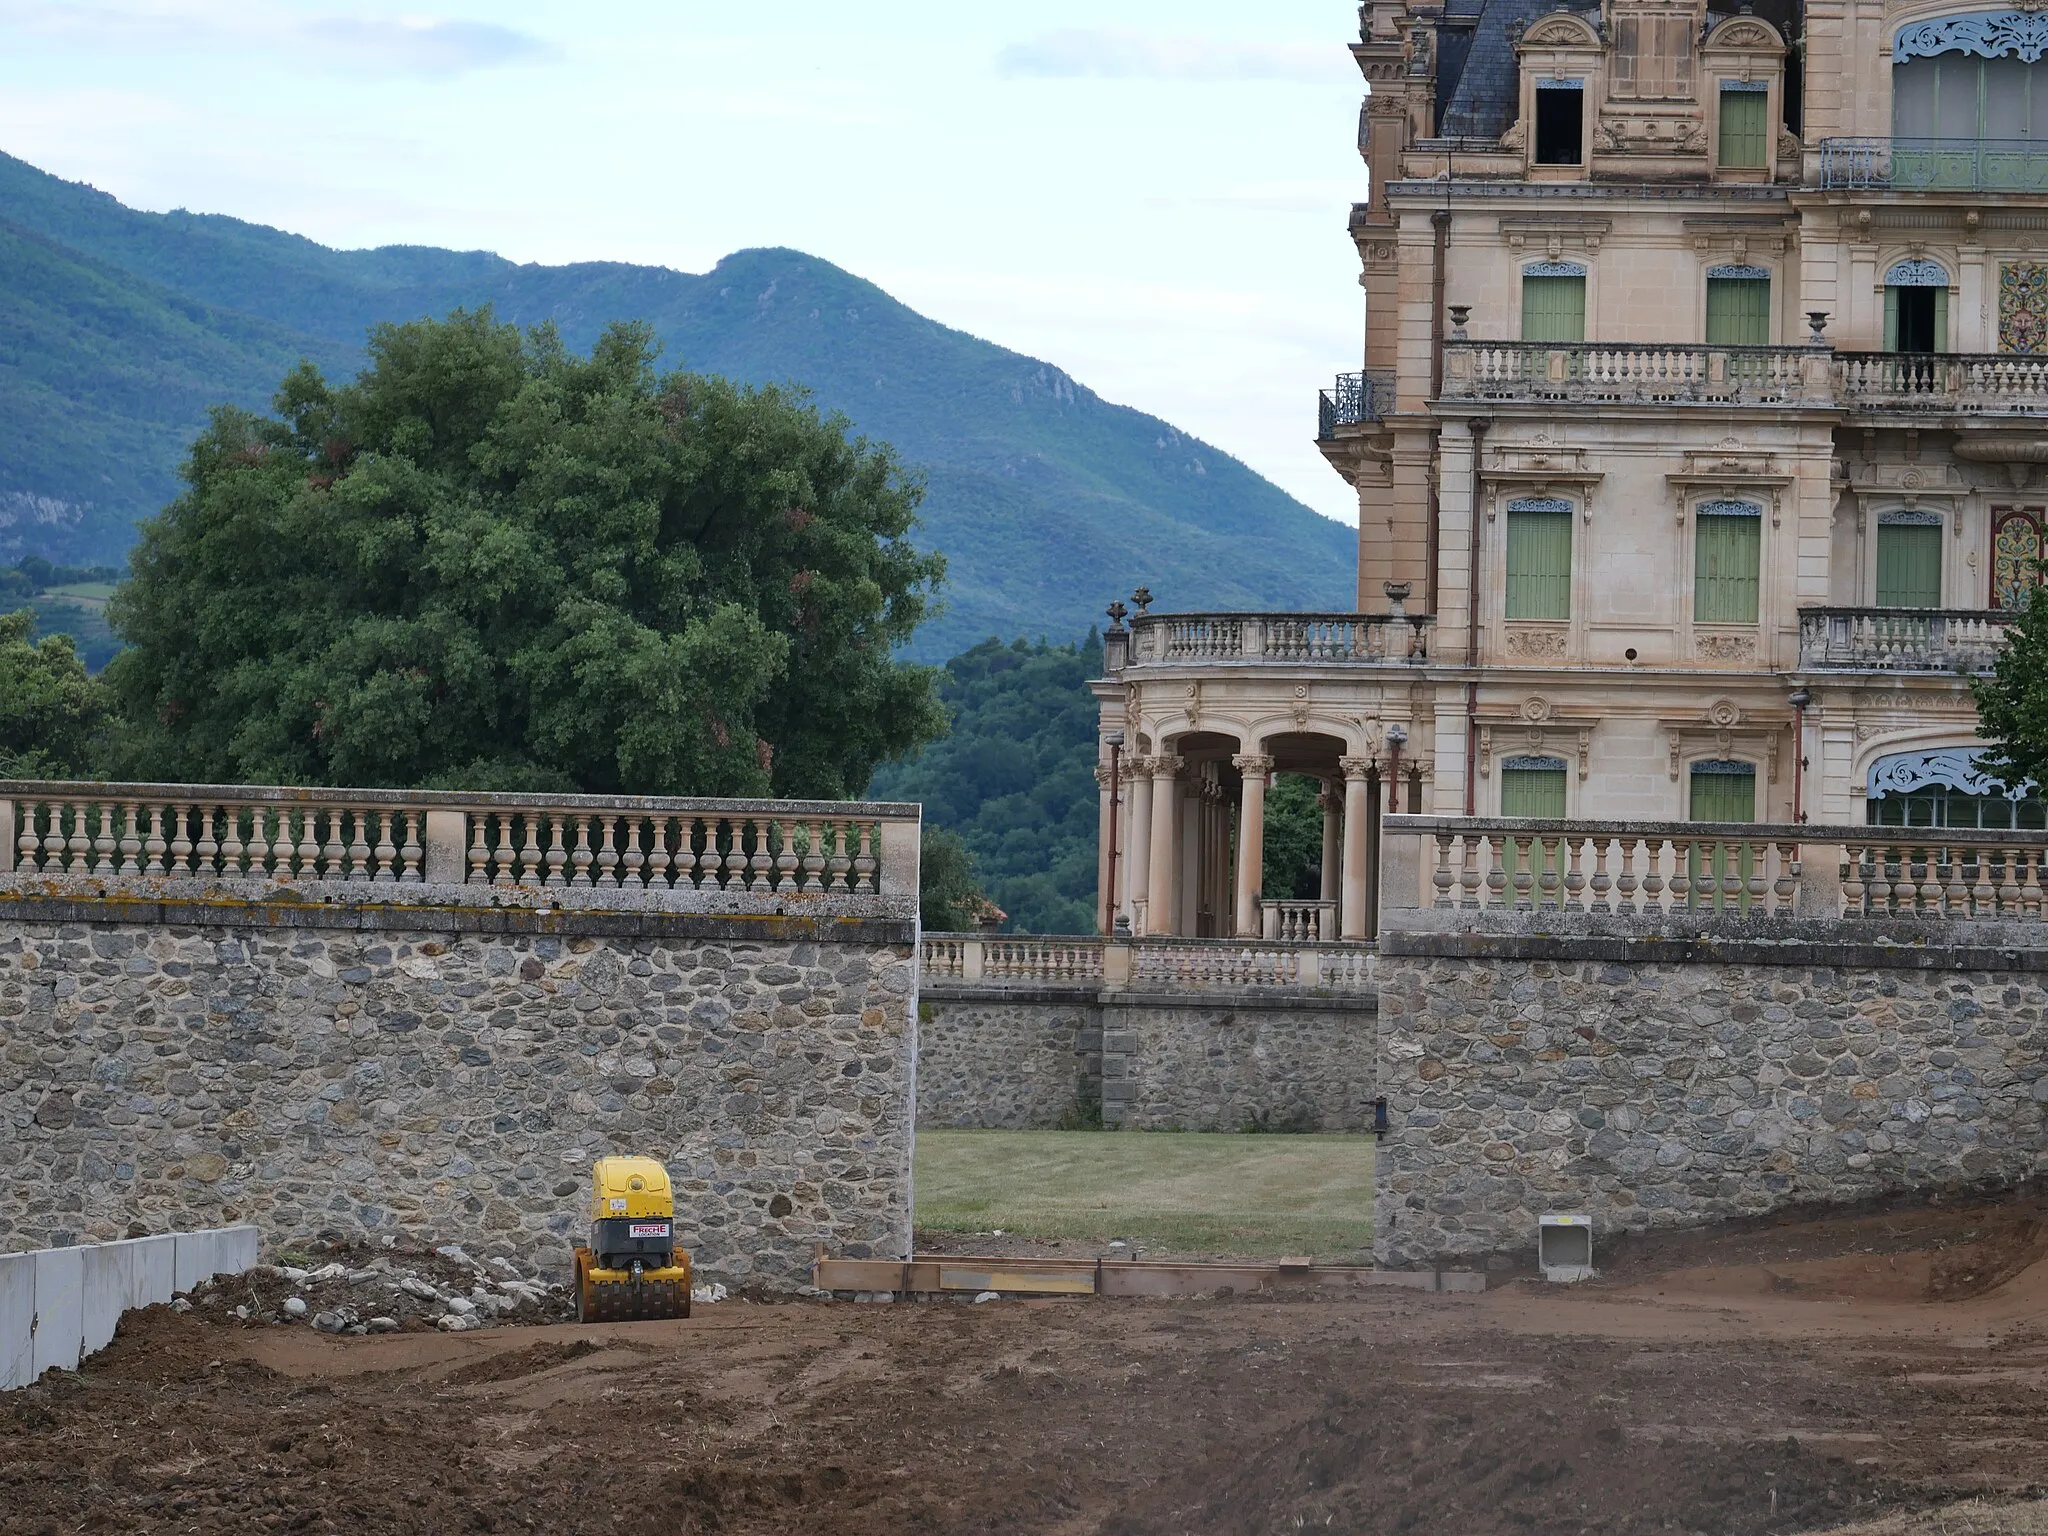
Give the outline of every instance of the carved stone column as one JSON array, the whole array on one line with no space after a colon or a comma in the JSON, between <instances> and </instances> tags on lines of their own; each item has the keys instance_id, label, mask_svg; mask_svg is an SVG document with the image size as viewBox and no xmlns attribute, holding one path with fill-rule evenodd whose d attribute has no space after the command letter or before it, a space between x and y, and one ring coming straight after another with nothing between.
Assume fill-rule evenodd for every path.
<instances>
[{"instance_id":1,"label":"carved stone column","mask_svg":"<svg viewBox=\"0 0 2048 1536\"><path fill-rule=\"evenodd\" d=\"M1318 795L1318 802L1323 814L1320 899L1327 902L1338 900L1341 856L1342 792L1326 781Z\"/></svg>"},{"instance_id":2,"label":"carved stone column","mask_svg":"<svg viewBox=\"0 0 2048 1536\"><path fill-rule=\"evenodd\" d=\"M1113 888L1117 875L1111 861L1112 849L1118 840L1116 834L1117 808L1113 794L1112 769L1107 761L1099 761L1094 769L1099 791L1098 836L1098 890L1094 918L1105 934L1113 931L1116 894Z\"/></svg>"},{"instance_id":3,"label":"carved stone column","mask_svg":"<svg viewBox=\"0 0 2048 1536\"><path fill-rule=\"evenodd\" d=\"M1146 887L1147 899L1146 922L1148 934L1172 934L1174 918L1174 890L1177 877L1176 863L1177 827L1177 777L1183 760L1176 754L1162 754L1151 758L1150 853Z\"/></svg>"},{"instance_id":4,"label":"carved stone column","mask_svg":"<svg viewBox=\"0 0 2048 1536\"><path fill-rule=\"evenodd\" d=\"M1271 756L1253 753L1234 755L1231 761L1242 775L1238 829L1235 903L1235 930L1238 937L1260 937L1263 932L1263 918L1259 898L1263 882L1263 822L1267 777L1274 768Z\"/></svg>"},{"instance_id":5,"label":"carved stone column","mask_svg":"<svg viewBox=\"0 0 2048 1536\"><path fill-rule=\"evenodd\" d=\"M1152 761L1149 757L1131 756L1124 759L1128 788L1125 821L1128 831L1128 847L1121 876L1119 900L1135 935L1144 934L1150 861L1152 786Z\"/></svg>"},{"instance_id":6,"label":"carved stone column","mask_svg":"<svg viewBox=\"0 0 2048 1536\"><path fill-rule=\"evenodd\" d=\"M1340 908L1340 931L1342 939L1363 941L1370 936L1368 887L1372 872L1369 867L1368 821L1371 813L1369 779L1375 764L1371 757L1342 757L1340 761L1344 782L1343 841Z\"/></svg>"}]
</instances>

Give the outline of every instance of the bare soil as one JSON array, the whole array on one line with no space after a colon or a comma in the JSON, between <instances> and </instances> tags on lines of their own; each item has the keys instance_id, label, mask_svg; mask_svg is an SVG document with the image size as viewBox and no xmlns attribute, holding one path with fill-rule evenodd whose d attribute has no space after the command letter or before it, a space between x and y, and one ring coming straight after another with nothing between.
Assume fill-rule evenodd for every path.
<instances>
[{"instance_id":1,"label":"bare soil","mask_svg":"<svg viewBox=\"0 0 2048 1536\"><path fill-rule=\"evenodd\" d=\"M153 1307L82 1371L0 1398L0 1531L750 1533L1073 1533L1077 1536L1252 1536L1313 1530L1455 1536L1588 1533L2009 1532L2046 1530L2036 1487L2048 1473L2048 1211L2024 1196L1955 1206L1909 1205L1646 1240L1602 1253L1603 1279L1566 1290L1515 1277L1480 1297L1379 1291L1354 1299L1072 1300L874 1304L723 1302L686 1321L592 1327L511 1320L481 1331L338 1335Z\"/></svg>"}]
</instances>

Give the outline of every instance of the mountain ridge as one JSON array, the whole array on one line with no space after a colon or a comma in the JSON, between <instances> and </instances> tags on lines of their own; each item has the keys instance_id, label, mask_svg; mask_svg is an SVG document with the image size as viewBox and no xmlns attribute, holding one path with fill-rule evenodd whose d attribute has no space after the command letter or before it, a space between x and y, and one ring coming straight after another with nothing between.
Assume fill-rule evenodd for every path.
<instances>
[{"instance_id":1,"label":"mountain ridge","mask_svg":"<svg viewBox=\"0 0 2048 1536\"><path fill-rule=\"evenodd\" d=\"M1296 502L1230 455L1148 414L1107 401L1060 369L921 315L857 274L787 247L738 250L701 275L614 261L550 266L419 245L347 251L222 214L136 212L107 194L0 157L0 418L0 522L0 559L31 552L74 563L117 558L133 522L176 494L175 465L215 400L259 408L299 354L333 375L353 371L369 326L490 304L500 318L524 325L553 322L580 351L612 320L646 319L664 343L664 363L762 384L799 382L861 435L890 442L927 483L921 540L948 555L947 612L920 630L914 653L939 660L991 635L1071 638L1084 632L1108 599L1143 582L1172 608L1349 608L1356 534ZM71 508L68 532L52 534L48 504ZM25 497L43 509L40 524L15 511Z\"/></svg>"}]
</instances>

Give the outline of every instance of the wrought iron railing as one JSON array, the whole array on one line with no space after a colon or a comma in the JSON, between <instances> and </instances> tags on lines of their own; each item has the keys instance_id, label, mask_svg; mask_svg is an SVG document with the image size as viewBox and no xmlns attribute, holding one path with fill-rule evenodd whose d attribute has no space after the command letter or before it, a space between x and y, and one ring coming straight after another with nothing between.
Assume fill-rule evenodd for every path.
<instances>
[{"instance_id":1,"label":"wrought iron railing","mask_svg":"<svg viewBox=\"0 0 2048 1536\"><path fill-rule=\"evenodd\" d=\"M1394 407L1395 375L1393 370L1368 370L1337 375L1333 387L1319 392L1318 439L1328 441L1337 435L1340 428L1378 422Z\"/></svg>"},{"instance_id":2,"label":"wrought iron railing","mask_svg":"<svg viewBox=\"0 0 2048 1536\"><path fill-rule=\"evenodd\" d=\"M1871 670L1981 674L1992 671L2005 644L2005 629L2014 616L2001 611L1854 607L1800 608L1800 666L1809 670Z\"/></svg>"},{"instance_id":3,"label":"wrought iron railing","mask_svg":"<svg viewBox=\"0 0 2048 1536\"><path fill-rule=\"evenodd\" d=\"M1920 137L1837 137L1819 141L1820 183L1825 189L1959 190L2048 192L2048 141L1997 138L1975 139Z\"/></svg>"}]
</instances>

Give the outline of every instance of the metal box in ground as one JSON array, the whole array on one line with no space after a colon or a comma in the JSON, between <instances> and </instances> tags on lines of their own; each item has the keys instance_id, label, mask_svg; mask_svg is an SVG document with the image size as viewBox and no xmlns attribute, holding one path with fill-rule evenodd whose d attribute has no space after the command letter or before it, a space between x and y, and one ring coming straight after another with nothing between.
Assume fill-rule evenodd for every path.
<instances>
[{"instance_id":1,"label":"metal box in ground","mask_svg":"<svg viewBox=\"0 0 2048 1536\"><path fill-rule=\"evenodd\" d=\"M1594 1275L1592 1219L1586 1213L1546 1213L1539 1217L1538 1261L1543 1277L1549 1281L1570 1283L1590 1278Z\"/></svg>"}]
</instances>

